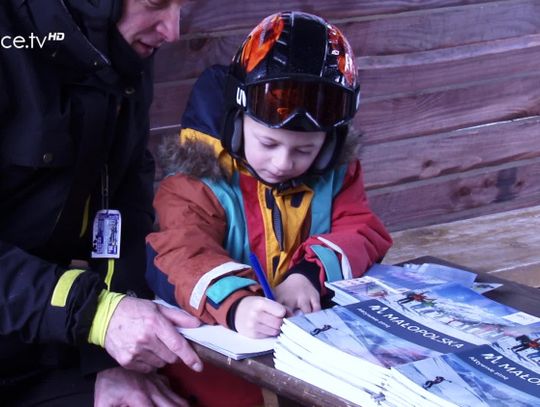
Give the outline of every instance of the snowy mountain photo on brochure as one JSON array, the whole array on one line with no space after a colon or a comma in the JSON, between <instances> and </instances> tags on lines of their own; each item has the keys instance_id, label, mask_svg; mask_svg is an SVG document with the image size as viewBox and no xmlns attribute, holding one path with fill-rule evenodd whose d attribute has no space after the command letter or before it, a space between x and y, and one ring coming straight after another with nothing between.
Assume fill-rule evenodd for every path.
<instances>
[{"instance_id":1,"label":"snowy mountain photo on brochure","mask_svg":"<svg viewBox=\"0 0 540 407\"><path fill-rule=\"evenodd\" d=\"M467 335L485 339L485 343L491 343L515 330L513 328L540 322L539 318L492 300L479 294L472 290L459 284L450 283L444 285L436 286L422 290L408 291L399 295L391 296L381 299L381 302L385 303L400 311L404 315L417 320L419 317L427 320L430 328L449 333L449 329L460 331Z\"/></svg>"},{"instance_id":2,"label":"snowy mountain photo on brochure","mask_svg":"<svg viewBox=\"0 0 540 407\"><path fill-rule=\"evenodd\" d=\"M429 263L425 263L420 265L410 264L403 266L394 266L382 264L375 264L370 267L364 276L346 280L339 280L325 283L326 287L335 292L334 302L340 305L346 305L370 298L383 298L389 295L396 294L411 290L445 284L450 282L457 283L468 287L472 286L476 277L476 273L450 267Z\"/></svg>"},{"instance_id":3,"label":"snowy mountain photo on brochure","mask_svg":"<svg viewBox=\"0 0 540 407\"><path fill-rule=\"evenodd\" d=\"M423 398L427 405L439 404L476 407L493 406L531 407L540 405L540 330L533 330L514 338L506 337L491 345L484 345L470 350L423 360L393 368L393 381L389 382L388 390L398 392L392 388L398 387L401 394L407 389Z\"/></svg>"}]
</instances>

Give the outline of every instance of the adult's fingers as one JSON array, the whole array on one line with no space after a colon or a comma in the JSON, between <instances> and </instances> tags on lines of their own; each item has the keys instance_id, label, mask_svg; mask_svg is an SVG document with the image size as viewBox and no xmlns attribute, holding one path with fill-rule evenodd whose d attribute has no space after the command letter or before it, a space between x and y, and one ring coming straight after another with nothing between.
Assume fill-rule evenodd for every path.
<instances>
[{"instance_id":1,"label":"adult's fingers","mask_svg":"<svg viewBox=\"0 0 540 407\"><path fill-rule=\"evenodd\" d=\"M142 392L136 392L132 394L127 396L128 400L124 403L119 405L123 406L127 405L127 406L150 407L155 407L154 403L152 401L151 397L146 394Z\"/></svg>"},{"instance_id":2,"label":"adult's fingers","mask_svg":"<svg viewBox=\"0 0 540 407\"><path fill-rule=\"evenodd\" d=\"M166 347L183 361L187 366L196 371L202 371L203 366L202 361L186 340L173 325L171 320L167 318L164 318L163 322L160 326L156 334L159 339L164 345ZM180 319L186 318L187 323L195 324L194 328L200 324L197 319L193 319L189 316L184 316ZM176 311L174 310L164 309L163 315L167 317L169 311Z\"/></svg>"},{"instance_id":3,"label":"adult's fingers","mask_svg":"<svg viewBox=\"0 0 540 407\"><path fill-rule=\"evenodd\" d=\"M169 363L175 363L179 358L161 342L158 337L154 337L148 342L141 343L136 347L136 351L131 350L127 351L123 349L115 355L115 358L121 366L127 369L137 371L143 373L148 373L164 366Z\"/></svg>"},{"instance_id":4,"label":"adult's fingers","mask_svg":"<svg viewBox=\"0 0 540 407\"><path fill-rule=\"evenodd\" d=\"M164 366L156 366L147 362L147 358L155 358L155 356L151 356L147 355L143 360L133 360L126 364L121 366L126 369L137 372L146 374L148 373L155 372L158 368Z\"/></svg>"},{"instance_id":5,"label":"adult's fingers","mask_svg":"<svg viewBox=\"0 0 540 407\"><path fill-rule=\"evenodd\" d=\"M157 338L153 342L151 348L148 349L148 352L151 352L154 357L149 356L152 360L147 360L148 363L156 367L162 367L166 364L171 364L175 363L179 361L179 356L171 349L160 339L158 331L157 334ZM147 353L145 352L144 356L147 356Z\"/></svg>"},{"instance_id":6,"label":"adult's fingers","mask_svg":"<svg viewBox=\"0 0 540 407\"><path fill-rule=\"evenodd\" d=\"M174 392L170 388L167 380L163 376L155 374L154 383L158 391L155 394L151 394L151 398L155 405L160 406L185 407L189 407L189 403Z\"/></svg>"},{"instance_id":7,"label":"adult's fingers","mask_svg":"<svg viewBox=\"0 0 540 407\"><path fill-rule=\"evenodd\" d=\"M158 305L160 311L168 320L172 322L175 326L185 328L193 328L197 327L201 325L201 321L195 317L183 310L164 306Z\"/></svg>"}]
</instances>

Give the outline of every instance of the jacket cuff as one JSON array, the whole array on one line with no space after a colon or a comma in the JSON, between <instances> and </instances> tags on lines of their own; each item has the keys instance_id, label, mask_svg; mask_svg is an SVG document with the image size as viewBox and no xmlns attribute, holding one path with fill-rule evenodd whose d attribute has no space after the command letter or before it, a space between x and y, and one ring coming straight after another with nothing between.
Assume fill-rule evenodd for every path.
<instances>
[{"instance_id":1,"label":"jacket cuff","mask_svg":"<svg viewBox=\"0 0 540 407\"><path fill-rule=\"evenodd\" d=\"M211 315L215 322L225 327L229 327L229 312L234 305L238 302L245 297L251 295L256 295L251 289L243 289L236 291L228 297L221 303L220 303L218 308L215 308L211 303L207 301L205 305L205 310ZM238 304L236 304L237 308Z\"/></svg>"},{"instance_id":2,"label":"jacket cuff","mask_svg":"<svg viewBox=\"0 0 540 407\"><path fill-rule=\"evenodd\" d=\"M236 311L241 300L245 298L246 297L241 297L232 304L227 313L227 324L228 328L232 330L237 332L236 326L235 325L235 321Z\"/></svg>"},{"instance_id":3,"label":"jacket cuff","mask_svg":"<svg viewBox=\"0 0 540 407\"><path fill-rule=\"evenodd\" d=\"M97 273L90 271L68 270L63 272L57 281L39 328L39 337L42 342L58 342L72 345L86 343L92 320L96 311L97 298L104 285Z\"/></svg>"},{"instance_id":4,"label":"jacket cuff","mask_svg":"<svg viewBox=\"0 0 540 407\"><path fill-rule=\"evenodd\" d=\"M88 342L99 346L104 347L106 333L111 318L119 303L126 295L104 290L103 289L98 298L98 302L96 311L88 336Z\"/></svg>"}]
</instances>

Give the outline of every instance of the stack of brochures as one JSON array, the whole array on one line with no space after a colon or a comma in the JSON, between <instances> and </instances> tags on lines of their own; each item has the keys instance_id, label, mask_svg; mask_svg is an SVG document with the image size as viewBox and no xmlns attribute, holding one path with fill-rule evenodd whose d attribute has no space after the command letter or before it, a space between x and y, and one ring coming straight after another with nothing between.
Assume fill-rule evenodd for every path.
<instances>
[{"instance_id":1,"label":"stack of brochures","mask_svg":"<svg viewBox=\"0 0 540 407\"><path fill-rule=\"evenodd\" d=\"M475 407L482 406L540 406L540 372L539 359L540 329L538 331L512 338L505 337L491 345L479 346L475 348L426 359L392 368L392 378L387 382L385 394L388 400L395 399L402 406L420 407L443 406Z\"/></svg>"},{"instance_id":2,"label":"stack of brochures","mask_svg":"<svg viewBox=\"0 0 540 407\"><path fill-rule=\"evenodd\" d=\"M413 285L409 282L396 293L379 294L380 289L363 291L355 303L286 319L275 346L274 359L276 368L358 405L371 406L470 405L457 397L455 389L468 381L464 378L478 378L478 372L464 372L467 367L473 368L474 360L490 368L493 361L504 362L496 355L505 347L519 354L511 360L516 364L507 368L506 376L517 375L524 363L516 363L525 357L538 367L539 354L522 350L522 342L534 343L540 331L540 319L491 300L468 287L457 283ZM487 381L470 381L469 390L476 397L471 405L491 405L483 393L503 389ZM525 403L507 405L538 406L540 402L537 389L535 399L527 399L526 393L515 399ZM539 383L538 375L530 367L524 377L538 389ZM472 280L468 277L460 282L471 286ZM457 362L453 359L459 354L465 356ZM444 280L442 272L432 276ZM524 391L507 383L515 391ZM496 375L490 380L504 380ZM473 361L467 365L462 359ZM477 353L475 359L466 359ZM450 389L448 393L443 394L443 389ZM384 284L394 290L391 284Z\"/></svg>"}]
</instances>

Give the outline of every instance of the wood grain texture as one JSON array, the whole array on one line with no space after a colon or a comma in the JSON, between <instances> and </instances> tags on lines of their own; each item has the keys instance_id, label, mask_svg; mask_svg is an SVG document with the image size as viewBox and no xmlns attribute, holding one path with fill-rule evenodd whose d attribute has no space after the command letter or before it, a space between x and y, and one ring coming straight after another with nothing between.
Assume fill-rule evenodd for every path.
<instances>
[{"instance_id":1,"label":"wood grain texture","mask_svg":"<svg viewBox=\"0 0 540 407\"><path fill-rule=\"evenodd\" d=\"M537 205L540 201L540 159L536 159L512 162L492 167L483 168L462 173L372 190L368 194L372 208L383 220L390 230L394 231L452 221L465 218L530 206Z\"/></svg>"},{"instance_id":2,"label":"wood grain texture","mask_svg":"<svg viewBox=\"0 0 540 407\"><path fill-rule=\"evenodd\" d=\"M540 109L539 71L540 49L540 35L523 39L476 46L475 52L462 50L462 59L456 49L452 55L453 61L447 61L449 51L429 59L423 55L409 58L406 65L400 66L397 61L378 62L361 71L362 95L361 108L355 119L355 124L366 134L365 143L398 139L411 134L422 134L466 127L479 124L537 114ZM151 112L151 127L157 127L178 124L194 79L157 83L155 87L155 99Z\"/></svg>"},{"instance_id":3,"label":"wood grain texture","mask_svg":"<svg viewBox=\"0 0 540 407\"><path fill-rule=\"evenodd\" d=\"M456 174L484 167L492 167L509 162L540 157L540 116L497 123L450 132L412 138L391 142L367 145L361 150L361 160L364 171L364 181L367 190L371 190L449 175Z\"/></svg>"},{"instance_id":4,"label":"wood grain texture","mask_svg":"<svg viewBox=\"0 0 540 407\"><path fill-rule=\"evenodd\" d=\"M153 130L171 126L179 125L182 114L184 110L195 79L191 79L183 81L162 83L155 84L154 89L154 99L150 111L150 126Z\"/></svg>"},{"instance_id":5,"label":"wood grain texture","mask_svg":"<svg viewBox=\"0 0 540 407\"><path fill-rule=\"evenodd\" d=\"M283 10L300 10L320 15L330 20L360 19L365 18L372 19L376 16L398 15L403 13L431 11L448 7L487 5L492 8L502 3L513 3L516 7L524 2L513 0L508 1L478 0L398 0L288 0L258 1L240 2L233 0L206 0L191 4L182 11L181 32L187 35L192 35L198 33L209 33L250 28L256 24L265 16Z\"/></svg>"},{"instance_id":6,"label":"wood grain texture","mask_svg":"<svg viewBox=\"0 0 540 407\"><path fill-rule=\"evenodd\" d=\"M178 80L193 79L197 77L207 67L217 63L227 65L229 63L249 31L240 33L226 34L214 37L204 37L188 39L182 39L176 43L164 45L156 55L155 62L155 83L173 82Z\"/></svg>"},{"instance_id":7,"label":"wood grain texture","mask_svg":"<svg viewBox=\"0 0 540 407\"><path fill-rule=\"evenodd\" d=\"M408 137L441 132L505 120L521 118L540 114L540 69L537 73L524 75L518 74L512 77L500 78L444 89L420 91L415 94L375 101L364 100L361 109L354 119L354 125L365 134L364 142L369 144L402 139Z\"/></svg>"},{"instance_id":8,"label":"wood grain texture","mask_svg":"<svg viewBox=\"0 0 540 407\"><path fill-rule=\"evenodd\" d=\"M433 8L425 7L422 12L408 11L397 13L380 14L363 9L349 8L346 12L346 18L328 18L343 31L350 41L356 56L360 58L359 67L380 64L380 58L392 58L397 65L410 64L409 60L419 58L408 54L418 53L432 59L431 54L436 56L440 53L446 58L463 58L467 53L475 55L480 52L475 49L484 47L486 43L506 40L520 42L522 37L538 34L540 30L540 19L536 18L540 13L540 3L529 0L493 1L489 5L478 3L455 7ZM227 64L252 28L265 14L259 14L257 19L248 25L245 14L250 12L245 10L236 17L244 24L238 28L230 29L223 27L217 32L205 29L183 36L180 41L163 47L156 56L156 82L164 82L197 77L204 68L215 63ZM312 11L313 6L303 5L298 10ZM315 1L315 7L321 6L322 1ZM216 13L212 13L207 17L215 17ZM223 18L231 17L231 14L226 14ZM261 1L251 1L256 5ZM281 9L272 7L275 12ZM225 1L220 3L226 4L231 2ZM492 48L497 51L500 46Z\"/></svg>"},{"instance_id":9,"label":"wood grain texture","mask_svg":"<svg viewBox=\"0 0 540 407\"><path fill-rule=\"evenodd\" d=\"M456 88L465 84L472 84L501 79L510 76L533 74L537 73L540 54L540 34L515 38L477 43L470 45L463 45L440 49L402 54L361 57L357 58L363 101L394 98L403 95Z\"/></svg>"}]
</instances>

